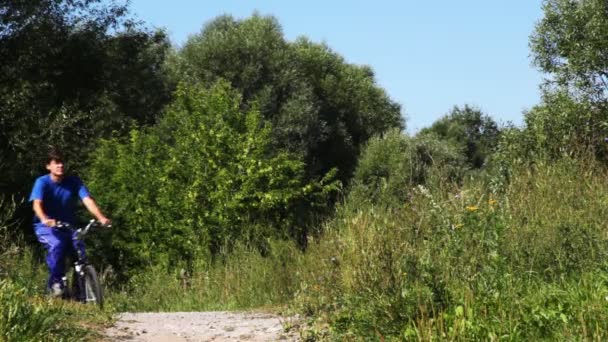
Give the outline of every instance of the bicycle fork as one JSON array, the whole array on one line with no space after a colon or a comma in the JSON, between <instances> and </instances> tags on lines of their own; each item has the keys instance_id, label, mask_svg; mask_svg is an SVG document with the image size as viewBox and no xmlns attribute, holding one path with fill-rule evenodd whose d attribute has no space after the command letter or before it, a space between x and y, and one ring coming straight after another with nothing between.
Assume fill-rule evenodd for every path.
<instances>
[{"instance_id":1,"label":"bicycle fork","mask_svg":"<svg viewBox=\"0 0 608 342\"><path fill-rule=\"evenodd\" d=\"M85 281L84 270L83 272L84 265L79 262L75 262L74 265L74 271L76 276L75 279L77 283L75 284L77 289L77 293L78 297L77 300L81 302L85 302L86 300L86 294Z\"/></svg>"}]
</instances>

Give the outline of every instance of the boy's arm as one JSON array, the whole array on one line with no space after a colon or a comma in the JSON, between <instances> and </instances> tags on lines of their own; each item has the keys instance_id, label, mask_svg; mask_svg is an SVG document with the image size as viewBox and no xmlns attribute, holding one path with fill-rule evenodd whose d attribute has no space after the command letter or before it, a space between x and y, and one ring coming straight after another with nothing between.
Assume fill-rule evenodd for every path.
<instances>
[{"instance_id":1,"label":"boy's arm","mask_svg":"<svg viewBox=\"0 0 608 342\"><path fill-rule=\"evenodd\" d=\"M44 211L42 203L42 200L36 199L37 200L33 200L33 209L36 215L42 223L50 227L54 227L56 224L56 220L48 218Z\"/></svg>"},{"instance_id":2,"label":"boy's arm","mask_svg":"<svg viewBox=\"0 0 608 342\"><path fill-rule=\"evenodd\" d=\"M100 223L104 225L108 225L111 224L111 220L104 216L98 207L96 203L90 196L87 196L82 199L83 203L87 209Z\"/></svg>"}]
</instances>

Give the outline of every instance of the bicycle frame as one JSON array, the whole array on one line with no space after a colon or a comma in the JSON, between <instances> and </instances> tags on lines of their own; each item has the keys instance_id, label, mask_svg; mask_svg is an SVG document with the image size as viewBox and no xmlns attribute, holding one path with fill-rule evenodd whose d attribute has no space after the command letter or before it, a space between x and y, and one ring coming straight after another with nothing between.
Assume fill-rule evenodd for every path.
<instances>
[{"instance_id":1,"label":"bicycle frame","mask_svg":"<svg viewBox=\"0 0 608 342\"><path fill-rule=\"evenodd\" d=\"M94 220L90 220L88 224L83 228L73 228L73 226L68 223L62 222L58 222L55 228L62 229L71 231L75 234L72 234L72 241L77 240L81 241L84 240L84 237L89 231L93 226L97 226L99 224ZM77 260L75 261L81 264L86 264L87 262L85 257L82 253L82 251L73 244Z\"/></svg>"},{"instance_id":2,"label":"bicycle frame","mask_svg":"<svg viewBox=\"0 0 608 342\"><path fill-rule=\"evenodd\" d=\"M72 232L72 246L75 251L76 259L73 264L75 275L72 286L75 285L78 296L77 300L84 303L91 302L96 302L100 304L103 300L101 291L99 288L94 294L95 289L91 288L91 285L85 281L85 269L90 268L94 274L96 274L92 265L89 264L82 250L77 245L77 241L82 241L91 228L99 225L97 221L92 220L83 228L78 228L74 229L70 224L59 222L56 228L68 230ZM63 278L64 288L68 289L67 282L67 278ZM96 286L100 286L96 275L94 281ZM74 296L74 293L67 294L67 298ZM90 274L91 270L87 270Z\"/></svg>"}]
</instances>

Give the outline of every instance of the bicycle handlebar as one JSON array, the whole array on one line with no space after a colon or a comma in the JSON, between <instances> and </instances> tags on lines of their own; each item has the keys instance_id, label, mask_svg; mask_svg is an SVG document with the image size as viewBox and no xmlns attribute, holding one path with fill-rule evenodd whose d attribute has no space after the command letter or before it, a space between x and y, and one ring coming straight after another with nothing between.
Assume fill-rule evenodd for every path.
<instances>
[{"instance_id":1,"label":"bicycle handlebar","mask_svg":"<svg viewBox=\"0 0 608 342\"><path fill-rule=\"evenodd\" d=\"M111 224L109 225L101 225L97 220L93 219L89 221L89 223L83 228L79 228L75 227L69 223L60 221L58 221L55 227L59 229L71 229L75 231L79 237L81 237L87 234L89 230L93 227L102 226L107 228L111 228Z\"/></svg>"}]
</instances>

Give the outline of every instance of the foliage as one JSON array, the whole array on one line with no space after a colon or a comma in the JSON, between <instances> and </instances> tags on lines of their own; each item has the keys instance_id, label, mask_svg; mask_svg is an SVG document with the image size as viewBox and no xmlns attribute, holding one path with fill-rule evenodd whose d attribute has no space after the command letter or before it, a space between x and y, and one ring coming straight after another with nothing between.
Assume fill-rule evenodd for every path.
<instances>
[{"instance_id":1,"label":"foliage","mask_svg":"<svg viewBox=\"0 0 608 342\"><path fill-rule=\"evenodd\" d=\"M605 38L608 34L608 3L603 0L544 0L543 4L544 18L537 24L530 41L534 62L541 70L552 75L551 83L567 89L571 94L595 100L606 101L608 93L608 42Z\"/></svg>"},{"instance_id":2,"label":"foliage","mask_svg":"<svg viewBox=\"0 0 608 342\"><path fill-rule=\"evenodd\" d=\"M259 112L253 109L244 114L240 110L240 97L223 81L207 90L201 86L182 86L177 90L175 102L169 106L162 121L153 128L132 132L128 142L115 139L102 142L96 152L88 177L90 186L98 195L98 201L112 213L117 227L99 241L103 247L103 258L117 270L135 270L136 266L157 260L166 252L172 264L178 261L208 260L225 246L228 250L237 239L265 252L268 238L283 238L306 239L308 222L302 222L302 210L312 207L326 205L330 195L338 189L332 173L317 181L304 183L304 164L287 153L269 154L271 127L262 122Z\"/></svg>"},{"instance_id":3,"label":"foliage","mask_svg":"<svg viewBox=\"0 0 608 342\"><path fill-rule=\"evenodd\" d=\"M451 340L508 339L520 340L567 339L574 336L592 339L605 339L607 310L604 304L608 283L604 274L608 240L603 232L606 209L605 170L566 159L554 164L542 164L531 170L519 169L503 195L487 193L483 183L471 181L455 194L441 187L415 187L409 202L397 209L386 209L378 205L364 205L347 199L330 225L328 235L310 248L306 256L309 268L300 268L304 278L293 303L294 309L311 316L311 326L307 334L309 338L326 338L374 340L397 340L446 338Z\"/></svg>"},{"instance_id":4,"label":"foliage","mask_svg":"<svg viewBox=\"0 0 608 342\"><path fill-rule=\"evenodd\" d=\"M211 263L195 263L194 273L185 273L177 267L167 274L163 262L135 276L130 288L111 298L122 310L195 310L238 309L289 304L291 312L302 314L308 326L302 333L304 340L430 340L434 339L467 340L499 339L520 340L605 339L608 314L605 303L608 292L608 279L605 275L608 240L604 233L608 193L605 182L606 172L596 164L584 164L577 160L564 160L550 164L541 163L532 168L519 168L503 194L492 194L479 179L469 179L458 189L433 184L445 181L435 177L427 179L427 186L412 185L409 200L398 208L375 203L363 203L349 196L340 207L321 239L310 238L308 249L303 254L290 242L273 241L268 255L242 245Z\"/></svg>"},{"instance_id":5,"label":"foliage","mask_svg":"<svg viewBox=\"0 0 608 342\"><path fill-rule=\"evenodd\" d=\"M51 341L98 340L100 330L111 321L114 312L111 304L106 306L102 312L98 307L48 298L42 296L45 286L48 273L30 248L13 243L0 250L0 341Z\"/></svg>"},{"instance_id":6,"label":"foliage","mask_svg":"<svg viewBox=\"0 0 608 342\"><path fill-rule=\"evenodd\" d=\"M33 179L42 169L41 157L49 144L62 145L71 159L73 169L80 170L97 138L126 133L133 125L149 124L155 121L156 115L169 98L170 91L162 66L169 43L164 33L148 31L129 18L126 7L116 3L97 0L56 1L45 0L41 1L1 1L0 6L0 105L0 155L4 164L9 165L0 184L0 193L20 199L29 192ZM25 208L18 216L23 219L31 217L31 210Z\"/></svg>"},{"instance_id":7,"label":"foliage","mask_svg":"<svg viewBox=\"0 0 608 342\"><path fill-rule=\"evenodd\" d=\"M209 86L219 79L226 80L243 95L242 105L245 111L256 103L264 119L272 123L272 143L275 148L286 149L303 157L308 179L320 177L333 168L338 168L338 178L346 184L354 169L360 148L372 135L381 133L390 128L403 126L399 105L389 99L386 93L376 85L372 70L368 67L349 64L326 45L314 43L303 37L293 42L286 41L278 21L272 17L264 17L256 14L246 20L236 20L230 16L221 16L207 24L199 34L192 36L168 64L176 80L198 81Z\"/></svg>"},{"instance_id":8,"label":"foliage","mask_svg":"<svg viewBox=\"0 0 608 342\"><path fill-rule=\"evenodd\" d=\"M608 32L608 4L602 0L544 0L543 5L544 17L536 26L534 32L530 38L530 44L535 65L551 77L545 82L542 103L534 107L525 114L525 127L521 129L507 129L500 144L498 154L494 159L503 171L507 173L513 162L530 164L543 160L556 160L565 156L586 158L590 156L605 161L607 160L607 146L604 140L607 135L608 102L606 97L608 68L606 61L607 46L605 37Z\"/></svg>"},{"instance_id":9,"label":"foliage","mask_svg":"<svg viewBox=\"0 0 608 342\"><path fill-rule=\"evenodd\" d=\"M40 260L34 256L32 249L23 246L22 242L11 237L8 231L16 228L12 218L17 205L13 200L7 200L0 197L0 341L58 341L93 340L98 337L94 328L101 326L111 320L112 311L111 307L103 311L99 311L97 307L70 303L57 302L49 298L42 298L40 294L46 286L47 271L40 264Z\"/></svg>"},{"instance_id":10,"label":"foliage","mask_svg":"<svg viewBox=\"0 0 608 342\"><path fill-rule=\"evenodd\" d=\"M122 312L159 311L198 311L221 310L240 310L283 305L289 301L299 284L299 273L295 267L304 254L293 241L281 241L272 239L269 243L269 253L263 256L258 250L238 243L232 251L222 251L222 256L211 263L195 262L192 271L172 267L168 273L166 261L159 263L136 274L127 285L110 293L109 300Z\"/></svg>"},{"instance_id":11,"label":"foliage","mask_svg":"<svg viewBox=\"0 0 608 342\"><path fill-rule=\"evenodd\" d=\"M45 341L66 340L70 333L74 333L70 328L61 326L62 317L61 316L61 310L54 309L49 303L43 302L31 303L22 289L18 287L11 282L4 279L0 281L0 340L5 341L25 341L32 340ZM82 329L78 335L70 337L77 338L83 335Z\"/></svg>"},{"instance_id":12,"label":"foliage","mask_svg":"<svg viewBox=\"0 0 608 342\"><path fill-rule=\"evenodd\" d=\"M462 178L466 169L462 166L465 158L451 145L443 143L432 136L422 135L413 139L394 129L381 137L375 137L370 140L363 151L353 178L351 189L349 193L349 200L356 202L364 202L396 207L402 206L407 201L411 194L411 188L419 184L423 184L437 172L450 181L456 181Z\"/></svg>"},{"instance_id":13,"label":"foliage","mask_svg":"<svg viewBox=\"0 0 608 342\"><path fill-rule=\"evenodd\" d=\"M546 93L543 97L543 102L526 113L524 118L525 126L520 129L513 127L503 130L496 154L492 157L494 164L502 165L508 169L514 165L531 164L546 160L558 160L565 157L572 158L585 158L590 157L605 162L608 158L608 145L604 138L608 135L608 120L606 108L586 101L582 102L575 100L563 92Z\"/></svg>"},{"instance_id":14,"label":"foliage","mask_svg":"<svg viewBox=\"0 0 608 342\"><path fill-rule=\"evenodd\" d=\"M14 229L15 223L13 220L13 216L16 210L18 203L13 199L15 198L9 200L0 194L0 256L3 250L12 242L11 237L10 230Z\"/></svg>"},{"instance_id":15,"label":"foliage","mask_svg":"<svg viewBox=\"0 0 608 342\"><path fill-rule=\"evenodd\" d=\"M430 128L425 128L420 131L419 135L423 135L434 134L441 140L445 141L455 146L464 153L469 167L474 168L481 168L486 162L489 156L495 151L500 135L500 131L495 121L489 116L484 114L481 110L465 105L463 108L455 107L445 116L432 124Z\"/></svg>"},{"instance_id":16,"label":"foliage","mask_svg":"<svg viewBox=\"0 0 608 342\"><path fill-rule=\"evenodd\" d=\"M88 310L38 298L44 274L33 252L16 245L8 235L15 222L13 214L38 165L38 150L49 142L67 145L79 170L86 163L82 157L91 156L86 178L99 203L114 218L114 229L99 233L88 249L92 260L113 268L131 280L120 292L110 291L110 301L124 310L186 310L247 308L287 304L311 322L303 339L382 340L538 340L605 339L608 326L606 261L608 240L605 232L608 198L605 164L608 158L606 106L608 5L604 0L544 0L544 15L530 41L535 64L552 77L546 85L542 103L525 114L525 127L499 129L493 120L474 107L457 108L415 137L404 136L400 109L376 83L371 68L349 64L329 47L301 38L288 43L276 18L256 15L241 21L225 15L212 21L177 51L169 51L164 33L147 31L128 17L126 6L94 0L58 1L0 2L0 158L7 172L0 185L0 340L72 340L91 336L64 317L97 317ZM340 189L338 179L349 185L349 192L330 221L319 225L316 215L327 212ZM159 115L174 85L180 82L173 102ZM484 174L467 172L488 165Z\"/></svg>"}]
</instances>

